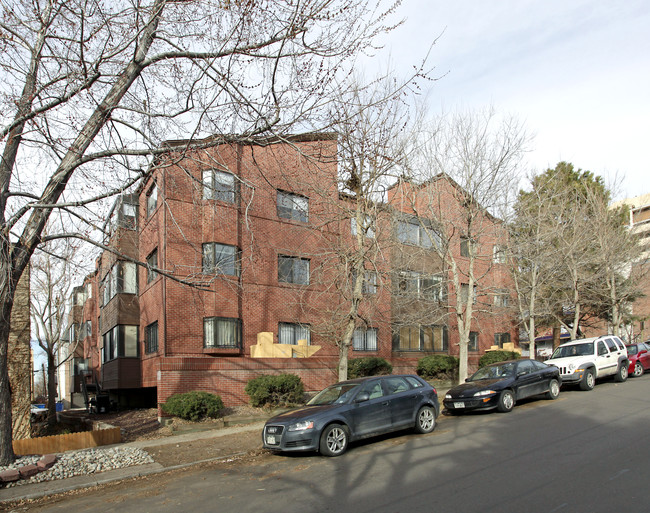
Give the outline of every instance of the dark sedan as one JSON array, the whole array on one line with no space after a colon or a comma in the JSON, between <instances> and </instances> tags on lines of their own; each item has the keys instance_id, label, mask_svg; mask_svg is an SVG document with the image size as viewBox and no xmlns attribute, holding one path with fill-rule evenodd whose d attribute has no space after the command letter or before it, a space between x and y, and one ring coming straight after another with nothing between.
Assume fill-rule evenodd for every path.
<instances>
[{"instance_id":1,"label":"dark sedan","mask_svg":"<svg viewBox=\"0 0 650 513\"><path fill-rule=\"evenodd\" d=\"M281 414L268 420L263 428L263 446L274 451L318 451L325 456L338 456L344 453L351 441L412 427L419 433L429 433L435 429L439 406L436 390L420 377L413 375L388 375L362 378L341 382L324 389L309 401L304 407Z\"/></svg>"},{"instance_id":2,"label":"dark sedan","mask_svg":"<svg viewBox=\"0 0 650 513\"><path fill-rule=\"evenodd\" d=\"M501 412L510 412L518 400L544 393L548 399L556 399L560 391L561 381L558 368L534 360L524 359L496 363L481 368L464 383L449 390L443 401L444 406L448 412L455 414L470 410L482 410L497 409Z\"/></svg>"}]
</instances>

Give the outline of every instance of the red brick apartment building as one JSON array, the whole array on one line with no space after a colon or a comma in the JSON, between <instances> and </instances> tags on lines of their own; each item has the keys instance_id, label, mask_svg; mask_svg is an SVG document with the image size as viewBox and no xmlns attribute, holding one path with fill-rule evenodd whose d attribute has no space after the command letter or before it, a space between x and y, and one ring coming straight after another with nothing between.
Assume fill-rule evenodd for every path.
<instances>
[{"instance_id":1,"label":"red brick apartment building","mask_svg":"<svg viewBox=\"0 0 650 513\"><path fill-rule=\"evenodd\" d=\"M120 197L111 216L108 243L124 256L105 251L98 261L96 272L83 284L89 290L80 323L84 325L83 351L75 372L97 381L100 388L123 406L162 404L171 394L199 389L220 394L227 406L248 402L244 388L249 379L265 373L296 373L302 378L307 390L316 390L337 380L338 350L335 344L338 320L346 299L337 283L341 283L336 247L351 240L351 224L342 207L346 201L337 190L336 138L331 134L304 134L285 141L259 140L249 145L205 142L205 149L187 152L182 141L169 143L169 153L159 160L137 194ZM406 297L420 277L397 270L389 258L375 267L385 274L381 288L373 280L366 291L374 299L361 309L366 322L358 328L351 357L375 355L390 359L396 371L414 372L418 358L430 353L457 354L457 331L447 305L445 267L427 255L418 257L418 268L407 271L439 276L434 311L427 318L426 301L418 303L421 313L417 318L402 315L409 308L395 297ZM507 341L515 332L511 314L484 312L478 313L469 364L475 366L479 356L495 342ZM378 224L413 228L413 217L394 220L400 212L399 186L392 191ZM483 270L491 289L505 290L508 282L502 265L490 265ZM413 251L427 253L425 244L397 238ZM439 180L447 187L458 187L449 180ZM493 244L481 247L493 256ZM457 238L459 257L462 242Z\"/></svg>"}]
</instances>

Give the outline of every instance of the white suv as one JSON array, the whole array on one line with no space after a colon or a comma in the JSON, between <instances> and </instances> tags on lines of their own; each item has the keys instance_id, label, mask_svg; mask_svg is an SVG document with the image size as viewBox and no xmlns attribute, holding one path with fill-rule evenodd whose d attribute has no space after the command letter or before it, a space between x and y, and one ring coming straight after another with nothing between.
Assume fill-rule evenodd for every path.
<instances>
[{"instance_id":1,"label":"white suv","mask_svg":"<svg viewBox=\"0 0 650 513\"><path fill-rule=\"evenodd\" d=\"M545 363L558 367L563 384L578 384L582 390L590 390L594 388L596 379L608 376L614 376L616 381L621 382L627 380L629 364L626 347L617 336L609 335L599 337L576 340L562 344L556 348L551 357Z\"/></svg>"}]
</instances>

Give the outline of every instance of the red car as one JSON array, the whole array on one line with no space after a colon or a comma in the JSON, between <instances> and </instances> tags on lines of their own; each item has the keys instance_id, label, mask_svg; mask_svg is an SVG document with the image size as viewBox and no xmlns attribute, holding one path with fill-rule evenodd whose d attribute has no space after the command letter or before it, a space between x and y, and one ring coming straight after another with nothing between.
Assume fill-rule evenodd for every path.
<instances>
[{"instance_id":1,"label":"red car","mask_svg":"<svg viewBox=\"0 0 650 513\"><path fill-rule=\"evenodd\" d=\"M629 363L629 373L631 376L638 377L642 375L645 371L650 370L650 340L649 342L628 345L627 348Z\"/></svg>"}]
</instances>

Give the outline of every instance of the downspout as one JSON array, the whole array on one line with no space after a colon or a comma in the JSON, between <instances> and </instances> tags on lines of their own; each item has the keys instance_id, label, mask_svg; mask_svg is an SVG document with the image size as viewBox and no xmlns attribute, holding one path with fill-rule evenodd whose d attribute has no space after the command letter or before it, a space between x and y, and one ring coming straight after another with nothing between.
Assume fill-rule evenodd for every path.
<instances>
[{"instance_id":1,"label":"downspout","mask_svg":"<svg viewBox=\"0 0 650 513\"><path fill-rule=\"evenodd\" d=\"M243 274L241 271L241 263L238 281L239 289L237 294L238 298L238 315L241 324L240 341L241 345L240 354L245 355L244 333L243 312ZM241 253L243 251L242 236L242 223L241 194L236 194L236 199L235 197L237 213L237 245ZM237 177L240 179L238 187L239 191L241 191L241 181L242 161L243 149L241 143L237 143L236 150L236 167Z\"/></svg>"}]
</instances>

